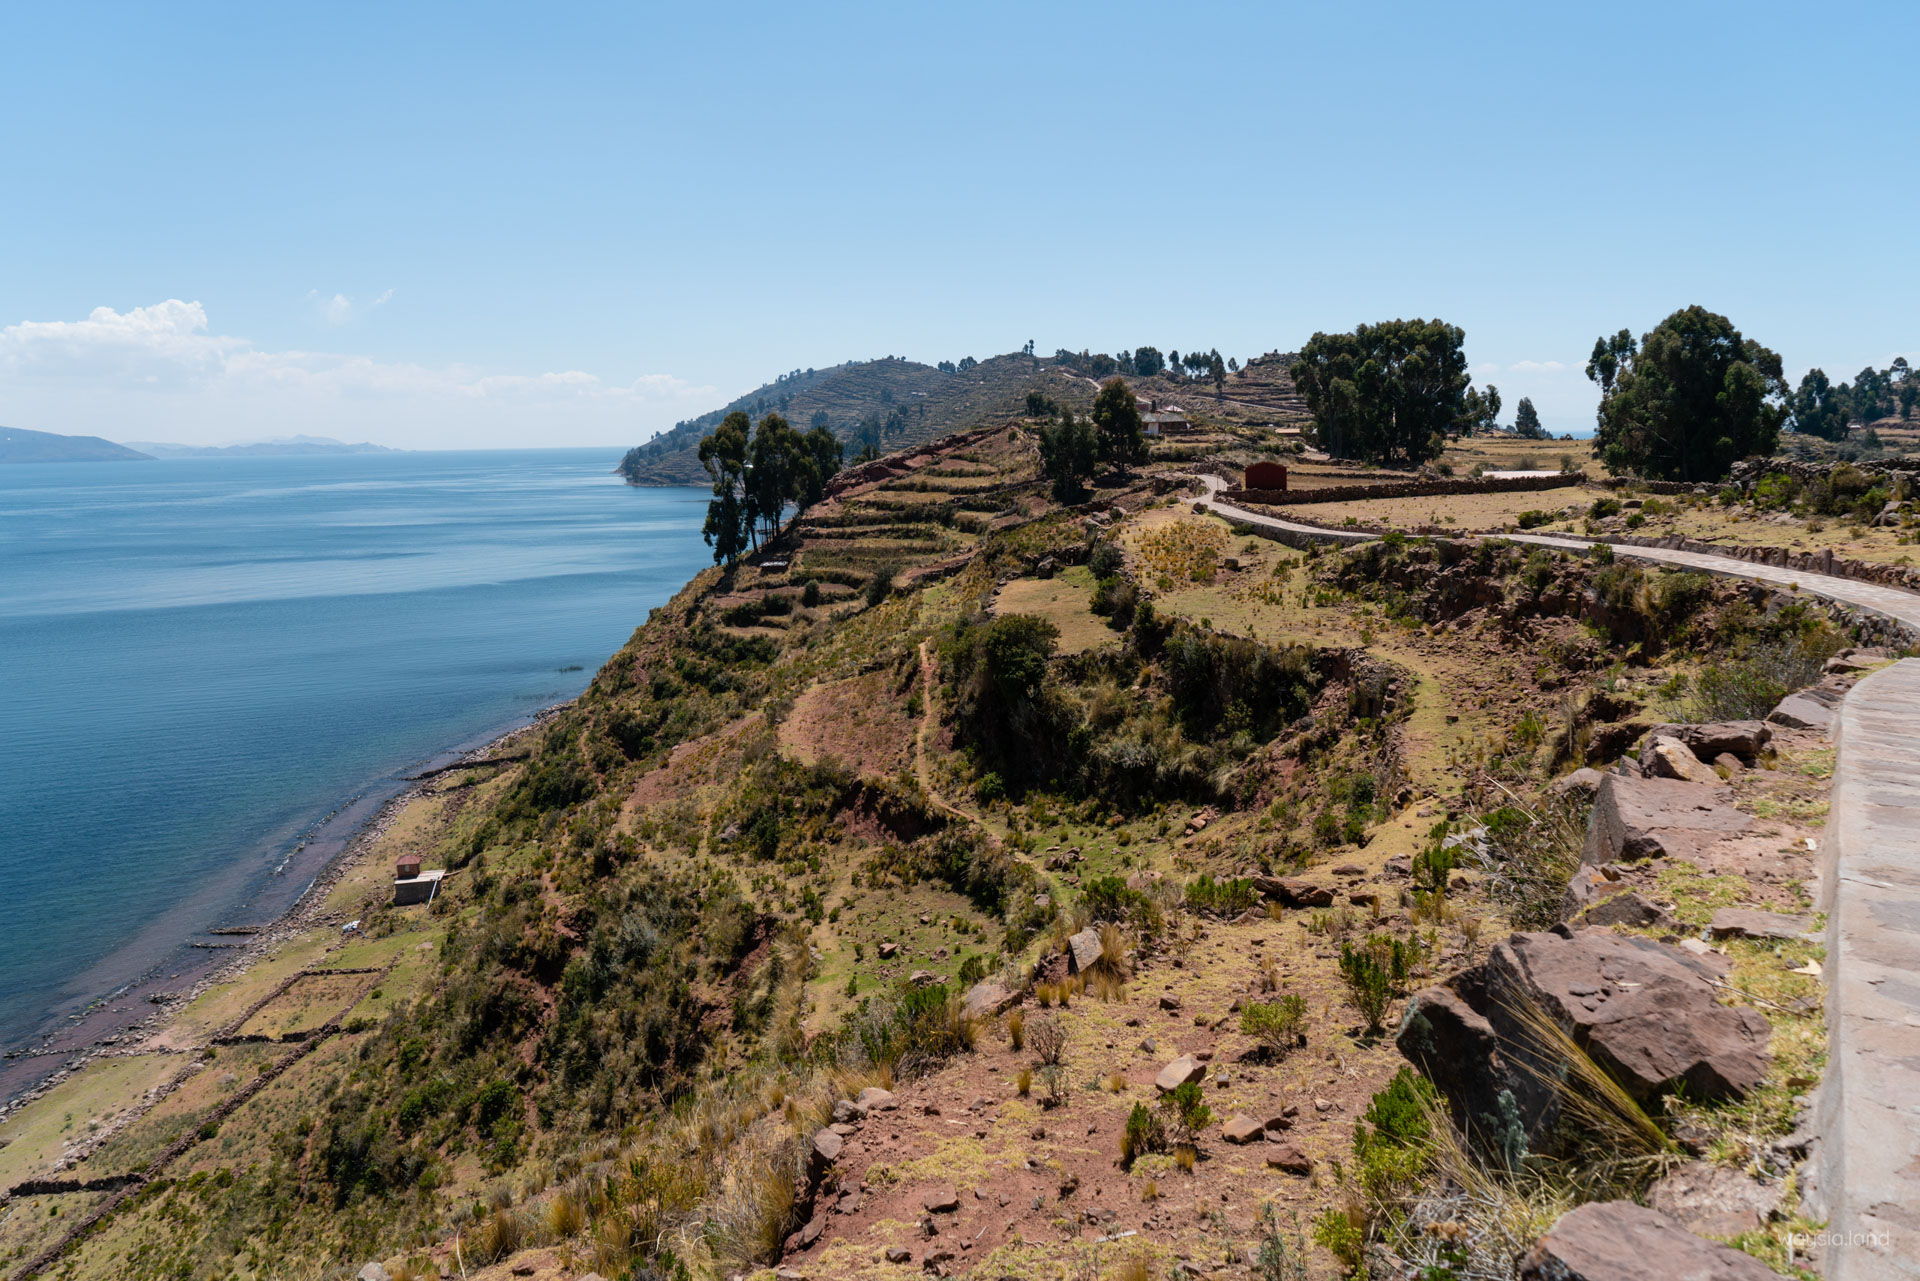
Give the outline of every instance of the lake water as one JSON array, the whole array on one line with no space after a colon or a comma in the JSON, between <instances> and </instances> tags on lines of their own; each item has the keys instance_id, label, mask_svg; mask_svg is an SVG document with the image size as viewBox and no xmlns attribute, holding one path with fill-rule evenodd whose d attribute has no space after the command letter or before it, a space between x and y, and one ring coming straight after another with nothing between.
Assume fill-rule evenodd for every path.
<instances>
[{"instance_id":1,"label":"lake water","mask_svg":"<svg viewBox=\"0 0 1920 1281\"><path fill-rule=\"evenodd\" d=\"M183 944L211 926L261 924L285 909L312 877L315 824L357 797L356 818L399 789L393 778L456 746L474 744L577 692L641 621L710 559L698 533L705 502L698 490L633 490L611 474L619 450L557 450L0 466L0 1047L15 1050L96 1017L140 980L162 985L182 968Z\"/></svg>"}]
</instances>

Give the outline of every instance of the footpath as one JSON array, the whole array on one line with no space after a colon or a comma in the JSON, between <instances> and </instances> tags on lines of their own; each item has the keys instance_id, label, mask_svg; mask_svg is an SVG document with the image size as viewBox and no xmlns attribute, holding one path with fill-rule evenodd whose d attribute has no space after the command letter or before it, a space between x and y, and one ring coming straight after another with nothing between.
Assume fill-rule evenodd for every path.
<instances>
[{"instance_id":1,"label":"footpath","mask_svg":"<svg viewBox=\"0 0 1920 1281\"><path fill-rule=\"evenodd\" d=\"M1832 728L1836 752L1828 821L1820 853L1819 905L1826 913L1828 1059L1814 1111L1819 1145L1805 1202L1829 1223L1823 1254L1828 1281L1920 1281L1920 659L1907 659L1859 681L1840 705ZM1792 589L1889 622L1920 639L1920 594L1861 581L1692 551L1614 544L1615 556ZM1220 516L1298 548L1314 542L1354 545L1379 534L1303 524L1219 501L1220 477L1200 475L1207 492L1199 503ZM1584 553L1595 543L1569 536L1505 534L1510 541Z\"/></svg>"}]
</instances>

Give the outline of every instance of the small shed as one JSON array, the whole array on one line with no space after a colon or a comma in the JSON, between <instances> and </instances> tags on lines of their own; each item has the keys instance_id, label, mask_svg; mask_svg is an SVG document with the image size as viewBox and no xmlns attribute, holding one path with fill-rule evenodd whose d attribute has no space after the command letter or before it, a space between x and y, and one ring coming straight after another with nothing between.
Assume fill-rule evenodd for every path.
<instances>
[{"instance_id":1,"label":"small shed","mask_svg":"<svg viewBox=\"0 0 1920 1281\"><path fill-rule=\"evenodd\" d=\"M419 855L407 854L396 859L393 905L400 906L432 902L439 886L446 873L441 869L422 871Z\"/></svg>"},{"instance_id":2,"label":"small shed","mask_svg":"<svg viewBox=\"0 0 1920 1281\"><path fill-rule=\"evenodd\" d=\"M1287 468L1281 464L1264 461L1251 464L1244 470L1244 489L1251 490L1285 491L1287 487Z\"/></svg>"}]
</instances>

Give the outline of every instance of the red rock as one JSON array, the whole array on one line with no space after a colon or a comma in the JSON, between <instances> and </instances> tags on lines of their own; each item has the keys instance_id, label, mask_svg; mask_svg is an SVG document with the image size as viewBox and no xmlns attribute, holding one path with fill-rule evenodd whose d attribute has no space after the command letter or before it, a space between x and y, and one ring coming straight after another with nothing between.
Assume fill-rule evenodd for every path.
<instances>
[{"instance_id":1,"label":"red rock","mask_svg":"<svg viewBox=\"0 0 1920 1281\"><path fill-rule=\"evenodd\" d=\"M1242 1114L1236 1115L1224 1124L1223 1136L1229 1143L1240 1144L1250 1143L1261 1136L1265 1127L1260 1123Z\"/></svg>"},{"instance_id":2,"label":"red rock","mask_svg":"<svg viewBox=\"0 0 1920 1281\"><path fill-rule=\"evenodd\" d=\"M922 1194L922 1205L929 1213L949 1213L957 1211L959 1207L959 1199L955 1186L951 1184L935 1185Z\"/></svg>"},{"instance_id":3,"label":"red rock","mask_svg":"<svg viewBox=\"0 0 1920 1281\"><path fill-rule=\"evenodd\" d=\"M1304 1176L1312 1173L1313 1161L1295 1145L1288 1143L1271 1147L1266 1157L1266 1164L1270 1167L1286 1173Z\"/></svg>"},{"instance_id":4,"label":"red rock","mask_svg":"<svg viewBox=\"0 0 1920 1281\"><path fill-rule=\"evenodd\" d=\"M1669 1217L1628 1201L1592 1202L1564 1214L1520 1261L1520 1281L1776 1281L1776 1274L1755 1258L1733 1248L1695 1236Z\"/></svg>"},{"instance_id":5,"label":"red rock","mask_svg":"<svg viewBox=\"0 0 1920 1281\"><path fill-rule=\"evenodd\" d=\"M1184 1084L1201 1081L1204 1077L1206 1070L1204 1065L1192 1055L1184 1055L1168 1063L1157 1076L1155 1084L1157 1089L1163 1092L1169 1092Z\"/></svg>"}]
</instances>

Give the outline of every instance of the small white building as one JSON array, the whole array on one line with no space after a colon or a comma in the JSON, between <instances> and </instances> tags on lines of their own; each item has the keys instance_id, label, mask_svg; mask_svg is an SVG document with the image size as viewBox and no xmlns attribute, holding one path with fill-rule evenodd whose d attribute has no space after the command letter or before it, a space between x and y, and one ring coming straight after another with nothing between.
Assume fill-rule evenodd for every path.
<instances>
[{"instance_id":1,"label":"small white building","mask_svg":"<svg viewBox=\"0 0 1920 1281\"><path fill-rule=\"evenodd\" d=\"M1161 406L1151 401L1148 409L1141 414L1144 434L1150 437L1157 437L1187 430L1190 425L1187 415L1179 406Z\"/></svg>"}]
</instances>

